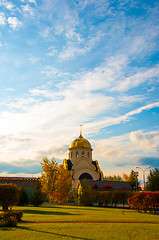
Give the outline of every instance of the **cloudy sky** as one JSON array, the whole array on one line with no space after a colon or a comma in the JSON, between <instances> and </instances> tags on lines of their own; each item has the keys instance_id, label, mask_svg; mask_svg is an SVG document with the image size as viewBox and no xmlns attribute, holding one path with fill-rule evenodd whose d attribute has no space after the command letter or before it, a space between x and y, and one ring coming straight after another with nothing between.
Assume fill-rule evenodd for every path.
<instances>
[{"instance_id":1,"label":"cloudy sky","mask_svg":"<svg viewBox=\"0 0 159 240\"><path fill-rule=\"evenodd\" d=\"M41 171L40 162L45 155L49 158L55 157L59 163L68 156L68 148L72 141L79 136L79 125L83 123L83 136L89 140L93 149L93 158L98 161L105 175L129 173L138 166L144 169L149 166L154 167L159 167L159 152L155 151L159 143L159 64L158 60L159 54L159 4L157 0L81 0L77 1L63 0L0 0L0 176L38 176Z\"/></svg>"}]
</instances>

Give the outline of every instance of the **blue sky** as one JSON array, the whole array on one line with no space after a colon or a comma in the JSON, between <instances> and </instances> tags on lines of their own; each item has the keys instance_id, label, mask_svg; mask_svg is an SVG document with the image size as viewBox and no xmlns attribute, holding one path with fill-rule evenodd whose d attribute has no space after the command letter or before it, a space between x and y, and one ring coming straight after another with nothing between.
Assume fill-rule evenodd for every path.
<instances>
[{"instance_id":1,"label":"blue sky","mask_svg":"<svg viewBox=\"0 0 159 240\"><path fill-rule=\"evenodd\" d=\"M144 169L149 166L154 167L159 167L159 155L155 148L159 145L159 64L158 60L159 52L159 1L125 0L116 1L96 0L66 1L60 0L16 0L8 1L0 0L0 145L0 176L38 176L40 172L40 162L43 156L54 157L60 162L68 156L68 148L72 141L79 136L79 125L83 123L83 136L89 140L93 148L93 159L98 161L105 175L129 173L138 166Z\"/></svg>"}]
</instances>

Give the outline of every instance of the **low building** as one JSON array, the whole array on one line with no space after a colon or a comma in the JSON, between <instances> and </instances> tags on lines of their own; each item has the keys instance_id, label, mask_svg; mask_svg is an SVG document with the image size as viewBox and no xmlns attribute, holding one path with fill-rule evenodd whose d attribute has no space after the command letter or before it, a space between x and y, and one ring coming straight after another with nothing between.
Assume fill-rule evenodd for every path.
<instances>
[{"instance_id":1,"label":"low building","mask_svg":"<svg viewBox=\"0 0 159 240\"><path fill-rule=\"evenodd\" d=\"M25 186L24 187L26 190L28 194L29 198L30 198L33 193L35 184L37 182L38 178L35 178L31 177L33 178L23 177L0 177L0 183L2 184L7 183L11 183L15 184L19 187Z\"/></svg>"},{"instance_id":2,"label":"low building","mask_svg":"<svg viewBox=\"0 0 159 240\"><path fill-rule=\"evenodd\" d=\"M125 191L131 191L131 188L129 182L121 181L111 181L101 180L103 181L95 180L87 180L88 184L91 188L96 190L99 191L110 191L114 190ZM80 181L79 179L78 184L78 189L82 189L81 179Z\"/></svg>"}]
</instances>

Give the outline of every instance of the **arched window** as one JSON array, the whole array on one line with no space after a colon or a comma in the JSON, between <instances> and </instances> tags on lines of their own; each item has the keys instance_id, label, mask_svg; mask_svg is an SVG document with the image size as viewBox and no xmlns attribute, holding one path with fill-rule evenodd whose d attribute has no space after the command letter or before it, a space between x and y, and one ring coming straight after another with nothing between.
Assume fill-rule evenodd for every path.
<instances>
[{"instance_id":1,"label":"arched window","mask_svg":"<svg viewBox=\"0 0 159 240\"><path fill-rule=\"evenodd\" d=\"M89 152L87 152L87 156L89 159Z\"/></svg>"},{"instance_id":2,"label":"arched window","mask_svg":"<svg viewBox=\"0 0 159 240\"><path fill-rule=\"evenodd\" d=\"M73 152L71 152L71 158L73 158Z\"/></svg>"},{"instance_id":3,"label":"arched window","mask_svg":"<svg viewBox=\"0 0 159 240\"><path fill-rule=\"evenodd\" d=\"M76 157L78 157L78 151L76 151Z\"/></svg>"},{"instance_id":4,"label":"arched window","mask_svg":"<svg viewBox=\"0 0 159 240\"><path fill-rule=\"evenodd\" d=\"M84 157L84 151L82 151L82 157Z\"/></svg>"}]
</instances>

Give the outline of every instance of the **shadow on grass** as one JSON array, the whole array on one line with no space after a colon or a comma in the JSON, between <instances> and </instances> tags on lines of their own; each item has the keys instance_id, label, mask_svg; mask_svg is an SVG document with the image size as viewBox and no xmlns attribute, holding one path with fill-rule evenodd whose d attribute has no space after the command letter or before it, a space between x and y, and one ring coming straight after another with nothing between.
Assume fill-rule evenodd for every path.
<instances>
[{"instance_id":1,"label":"shadow on grass","mask_svg":"<svg viewBox=\"0 0 159 240\"><path fill-rule=\"evenodd\" d=\"M15 232L16 227L11 227L13 228L7 227L0 227L0 231L13 231L14 230Z\"/></svg>"},{"instance_id":2,"label":"shadow on grass","mask_svg":"<svg viewBox=\"0 0 159 240\"><path fill-rule=\"evenodd\" d=\"M50 215L74 215L72 214L67 212L63 212L57 211L59 212L55 211L47 211L43 210L45 211L39 210L34 210L36 209L30 210L32 209L27 209L22 211L25 213L30 214L35 214Z\"/></svg>"},{"instance_id":3,"label":"shadow on grass","mask_svg":"<svg viewBox=\"0 0 159 240\"><path fill-rule=\"evenodd\" d=\"M54 236L58 236L59 238L62 237L66 237L70 239L74 239L89 240L93 240L88 238L79 237L68 235L57 233L43 231L32 229L28 227L18 226L17 228L24 230L26 230L34 232L42 233L49 234Z\"/></svg>"},{"instance_id":4,"label":"shadow on grass","mask_svg":"<svg viewBox=\"0 0 159 240\"><path fill-rule=\"evenodd\" d=\"M70 205L69 206L65 205L57 205L59 206L55 205L44 205L41 207L45 209L48 208L55 209L53 208L62 209L68 209L71 210L69 209L73 210L71 209L76 210L79 208L78 206Z\"/></svg>"},{"instance_id":5,"label":"shadow on grass","mask_svg":"<svg viewBox=\"0 0 159 240\"><path fill-rule=\"evenodd\" d=\"M41 207L47 209L45 208L50 208L54 209L52 208L62 209L75 210L79 210L83 211L87 210L89 211L93 209L95 211L101 211L103 210L102 207L98 207L90 206L80 206L68 205L70 206L65 205L53 206L49 205L51 206L49 206L45 205ZM106 207L103 207L104 208L106 209Z\"/></svg>"}]
</instances>

